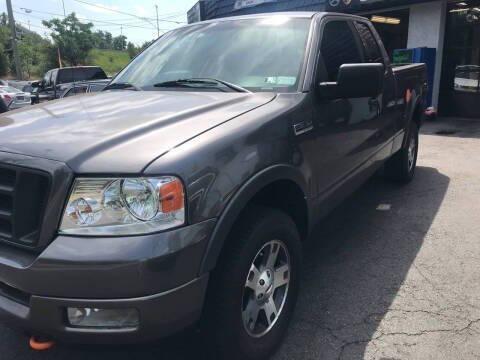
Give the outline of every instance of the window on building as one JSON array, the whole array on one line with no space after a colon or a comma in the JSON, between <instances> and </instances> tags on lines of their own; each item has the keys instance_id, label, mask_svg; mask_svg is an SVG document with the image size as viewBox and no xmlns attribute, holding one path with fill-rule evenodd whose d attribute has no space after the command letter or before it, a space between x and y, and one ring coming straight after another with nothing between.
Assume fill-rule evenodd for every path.
<instances>
[{"instance_id":1,"label":"window on building","mask_svg":"<svg viewBox=\"0 0 480 360\"><path fill-rule=\"evenodd\" d=\"M363 61L353 33L348 22L344 21L330 21L325 25L320 50L328 76L328 81L336 81L340 66L344 64L359 63Z\"/></svg>"},{"instance_id":2,"label":"window on building","mask_svg":"<svg viewBox=\"0 0 480 360\"><path fill-rule=\"evenodd\" d=\"M355 25L361 40L364 49L365 59L367 62L376 63L383 63L383 57L377 42L372 32L367 24L359 22L355 22Z\"/></svg>"}]
</instances>

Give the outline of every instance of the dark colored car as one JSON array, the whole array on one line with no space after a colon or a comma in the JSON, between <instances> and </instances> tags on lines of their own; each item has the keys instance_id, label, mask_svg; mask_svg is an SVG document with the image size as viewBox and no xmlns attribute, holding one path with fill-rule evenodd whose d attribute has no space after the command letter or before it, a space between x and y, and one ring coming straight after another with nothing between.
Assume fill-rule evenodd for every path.
<instances>
[{"instance_id":1,"label":"dark colored car","mask_svg":"<svg viewBox=\"0 0 480 360\"><path fill-rule=\"evenodd\" d=\"M32 82L31 86L34 90L32 93L32 97L36 98L36 103L60 98L67 88L69 88L73 83L98 80L106 80L108 77L102 68L97 66L79 66L77 67L68 67L53 69L48 71L40 82Z\"/></svg>"},{"instance_id":2,"label":"dark colored car","mask_svg":"<svg viewBox=\"0 0 480 360\"><path fill-rule=\"evenodd\" d=\"M3 113L8 111L8 106L7 106L2 98L0 98L0 113Z\"/></svg>"},{"instance_id":3,"label":"dark colored car","mask_svg":"<svg viewBox=\"0 0 480 360\"><path fill-rule=\"evenodd\" d=\"M420 128L425 105L426 75L424 64L392 67L377 33L367 19L347 15L299 12L220 19L187 26L169 32L132 61L103 92L50 102L0 117L0 313L2 318L35 334L72 342L121 343L144 341L172 334L199 322L210 355L228 359L265 359L278 347L292 316L299 288L303 244L315 223L383 166L389 179L406 183L414 177Z\"/></svg>"},{"instance_id":4,"label":"dark colored car","mask_svg":"<svg viewBox=\"0 0 480 360\"><path fill-rule=\"evenodd\" d=\"M81 82L77 83L73 83L66 87L60 97L60 98L64 98L81 94L99 92L103 90L110 82L110 78L105 80L98 80Z\"/></svg>"}]
</instances>

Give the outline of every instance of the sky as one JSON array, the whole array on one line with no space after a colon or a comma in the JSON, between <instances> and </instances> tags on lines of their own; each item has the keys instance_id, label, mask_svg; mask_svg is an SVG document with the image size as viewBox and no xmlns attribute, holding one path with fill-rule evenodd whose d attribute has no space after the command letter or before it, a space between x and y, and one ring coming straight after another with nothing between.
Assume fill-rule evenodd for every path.
<instances>
[{"instance_id":1,"label":"sky","mask_svg":"<svg viewBox=\"0 0 480 360\"><path fill-rule=\"evenodd\" d=\"M187 22L186 13L198 0L11 0L15 19L20 24L44 36L48 36L49 32L42 24L42 20L48 20L56 17L61 19L64 13L63 8L64 3L66 15L74 11L81 21L94 23L94 30L110 31L113 36L126 35L128 40L138 45L157 37L155 4L158 8L160 34L166 31L182 25ZM0 12L6 12L6 0L0 0Z\"/></svg>"}]
</instances>

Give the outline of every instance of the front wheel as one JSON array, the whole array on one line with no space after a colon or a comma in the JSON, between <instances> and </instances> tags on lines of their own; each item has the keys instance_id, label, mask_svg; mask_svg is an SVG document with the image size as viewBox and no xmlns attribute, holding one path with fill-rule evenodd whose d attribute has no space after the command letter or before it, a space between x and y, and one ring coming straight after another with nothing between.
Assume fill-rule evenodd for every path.
<instances>
[{"instance_id":1,"label":"front wheel","mask_svg":"<svg viewBox=\"0 0 480 360\"><path fill-rule=\"evenodd\" d=\"M295 224L289 216L275 209L260 207L253 207L237 222L232 231L232 237L221 255L218 266L211 277L209 292L207 296L207 310L204 318L205 332L210 348L210 358L221 359L240 359L249 360L266 359L278 348L285 333L295 306L298 291L301 260L301 243Z\"/></svg>"},{"instance_id":2,"label":"front wheel","mask_svg":"<svg viewBox=\"0 0 480 360\"><path fill-rule=\"evenodd\" d=\"M413 179L415 172L417 160L419 144L419 131L416 123L413 121L407 135L408 136L404 147L393 156L392 158L388 160L385 166L385 172L387 177L392 180L402 183L408 183Z\"/></svg>"}]
</instances>

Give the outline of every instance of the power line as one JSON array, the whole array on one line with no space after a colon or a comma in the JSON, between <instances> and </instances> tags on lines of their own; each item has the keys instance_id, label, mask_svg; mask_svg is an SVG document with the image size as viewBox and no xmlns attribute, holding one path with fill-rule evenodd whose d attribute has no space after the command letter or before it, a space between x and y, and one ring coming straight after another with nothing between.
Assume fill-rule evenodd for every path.
<instances>
[{"instance_id":1,"label":"power line","mask_svg":"<svg viewBox=\"0 0 480 360\"><path fill-rule=\"evenodd\" d=\"M95 19L84 18L82 17L77 17L77 19L82 20L89 21L93 23L99 23L110 24L114 25L121 26L137 27L143 29L155 29L155 27L153 26L148 28L143 26L131 24L124 24L118 23L111 21ZM67 16L60 14L37 10L21 8L23 10L27 10L31 12L36 12L36 13L49 15L63 17L63 18L67 17ZM48 19L40 18L40 17L32 15L26 12L25 13L17 11L14 10L13 12L21 15L34 17L38 19L45 20L50 20Z\"/></svg>"},{"instance_id":2,"label":"power line","mask_svg":"<svg viewBox=\"0 0 480 360\"><path fill-rule=\"evenodd\" d=\"M44 30L51 30L49 29L43 25L41 25L29 24L22 21L18 21L18 20L15 22L24 26L30 26L36 28L40 28Z\"/></svg>"},{"instance_id":3,"label":"power line","mask_svg":"<svg viewBox=\"0 0 480 360\"><path fill-rule=\"evenodd\" d=\"M76 17L80 20L83 20L88 21L94 23L101 23L110 25L115 26L122 26L130 28L139 28L151 30L151 29L155 29L155 26L148 27L144 26L136 25L132 23L128 23L124 24L105 20L92 19L80 17ZM50 20L41 17L35 16L31 14L17 11L14 10L13 12L21 15L38 19L43 20ZM31 9L27 9L32 12L41 13L54 16L65 17L67 17L61 14L40 11ZM171 29L169 29L160 29L163 31L167 31ZM95 25L98 26L100 25Z\"/></svg>"},{"instance_id":4,"label":"power line","mask_svg":"<svg viewBox=\"0 0 480 360\"><path fill-rule=\"evenodd\" d=\"M73 1L95 7L105 10L133 17L143 20L147 20L148 18L147 17L143 17L133 14L115 9L100 5L84 1L85 0L73 0ZM166 22L168 22L178 24L183 24L186 22L182 22L164 19L159 19L159 21Z\"/></svg>"}]
</instances>

